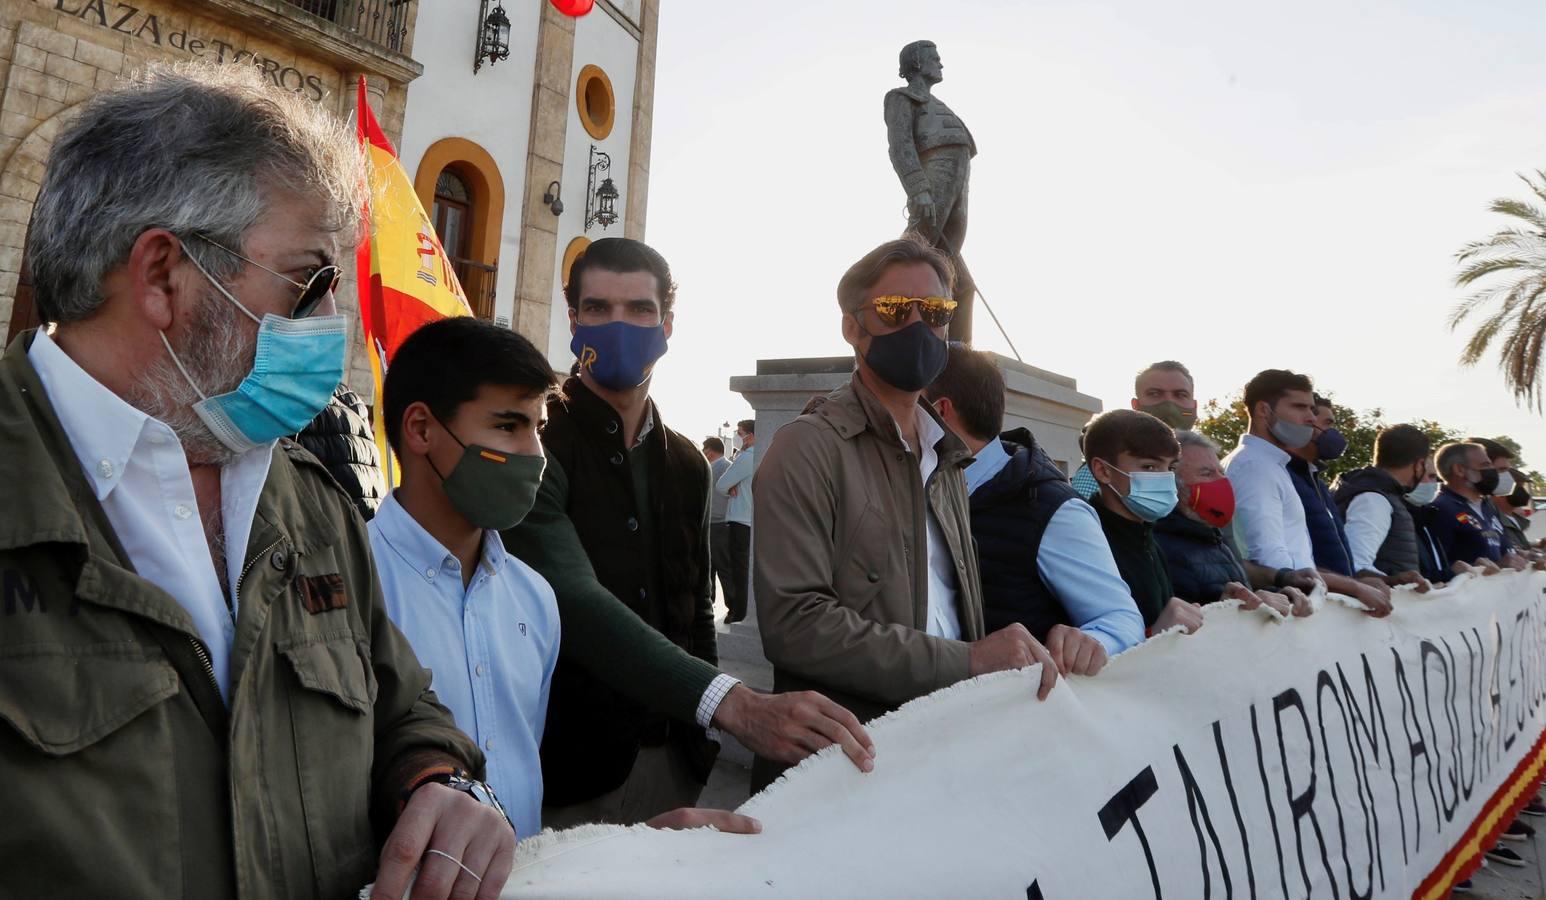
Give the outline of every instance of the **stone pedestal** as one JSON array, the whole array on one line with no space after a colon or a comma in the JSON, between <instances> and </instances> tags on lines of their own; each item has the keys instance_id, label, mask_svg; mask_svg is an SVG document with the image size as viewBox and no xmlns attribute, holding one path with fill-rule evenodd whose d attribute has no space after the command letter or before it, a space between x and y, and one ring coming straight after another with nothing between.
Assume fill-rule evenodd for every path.
<instances>
[{"instance_id":1,"label":"stone pedestal","mask_svg":"<svg viewBox=\"0 0 1546 900\"><path fill-rule=\"evenodd\" d=\"M1067 473L1072 473L1081 458L1077 442L1079 431L1091 417L1102 410L1100 401L1077 390L1076 380L994 354L996 362L1005 375L1007 389L1005 428L1028 427L1044 450ZM742 395L754 410L759 447L767 447L776 437L777 430L798 416L811 397L828 393L851 380L855 364L852 356L758 360L756 374L732 377L729 387ZM744 621L719 628L720 667L760 690L771 689L771 666L763 655L753 594L748 600L748 615ZM724 754L738 762L745 750L727 743Z\"/></svg>"}]
</instances>

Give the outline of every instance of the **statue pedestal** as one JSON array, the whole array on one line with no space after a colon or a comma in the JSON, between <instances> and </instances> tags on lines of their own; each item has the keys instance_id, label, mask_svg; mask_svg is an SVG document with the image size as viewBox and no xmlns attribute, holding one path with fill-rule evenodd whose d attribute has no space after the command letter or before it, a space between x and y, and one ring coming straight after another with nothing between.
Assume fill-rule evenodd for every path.
<instances>
[{"instance_id":1,"label":"statue pedestal","mask_svg":"<svg viewBox=\"0 0 1546 900\"><path fill-rule=\"evenodd\" d=\"M1004 373L1007 387L1005 429L1028 427L1044 450L1067 473L1071 473L1081 458L1076 441L1081 428L1102 406L1098 399L1078 392L1075 380L994 354L995 361ZM742 395L754 410L759 447L766 447L775 439L777 430L798 416L812 396L826 394L850 381L855 364L852 356L758 360L755 374L731 377L730 388ZM721 668L760 690L772 689L772 667L763 654L754 596L748 598L748 616L740 623L719 626L718 645ZM722 755L737 762L746 751L728 740Z\"/></svg>"}]
</instances>

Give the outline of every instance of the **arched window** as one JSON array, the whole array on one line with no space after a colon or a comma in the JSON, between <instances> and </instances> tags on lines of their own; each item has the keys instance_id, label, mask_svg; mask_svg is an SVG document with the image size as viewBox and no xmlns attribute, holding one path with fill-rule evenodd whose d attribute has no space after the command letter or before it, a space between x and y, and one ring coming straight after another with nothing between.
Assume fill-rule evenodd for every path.
<instances>
[{"instance_id":1,"label":"arched window","mask_svg":"<svg viewBox=\"0 0 1546 900\"><path fill-rule=\"evenodd\" d=\"M479 212L475 207L474 194L464 179L449 167L437 176L433 207L433 224L476 317L492 320L495 265L481 263L472 258L471 234Z\"/></svg>"}]
</instances>

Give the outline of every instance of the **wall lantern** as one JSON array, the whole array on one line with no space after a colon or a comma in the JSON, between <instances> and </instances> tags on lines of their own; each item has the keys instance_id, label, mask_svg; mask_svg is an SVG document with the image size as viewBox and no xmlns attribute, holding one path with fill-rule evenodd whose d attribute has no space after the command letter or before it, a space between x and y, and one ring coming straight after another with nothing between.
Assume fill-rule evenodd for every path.
<instances>
[{"instance_id":1,"label":"wall lantern","mask_svg":"<svg viewBox=\"0 0 1546 900\"><path fill-rule=\"evenodd\" d=\"M592 224L599 224L604 230L617 221L616 204L620 194L611 178L606 176L597 186L597 176L610 171L610 156L591 145L589 170L587 186L585 230L589 230Z\"/></svg>"},{"instance_id":2,"label":"wall lantern","mask_svg":"<svg viewBox=\"0 0 1546 900\"><path fill-rule=\"evenodd\" d=\"M564 206L560 197L561 186L559 181L555 180L548 185L547 189L542 198L542 202L547 205L554 216L558 216L562 214Z\"/></svg>"},{"instance_id":3,"label":"wall lantern","mask_svg":"<svg viewBox=\"0 0 1546 900\"><path fill-rule=\"evenodd\" d=\"M474 67L475 73L480 69L485 60L491 65L497 61L507 59L510 54L510 42L511 22L503 8L502 3L497 0L492 11L488 10L488 0L481 0L477 50Z\"/></svg>"}]
</instances>

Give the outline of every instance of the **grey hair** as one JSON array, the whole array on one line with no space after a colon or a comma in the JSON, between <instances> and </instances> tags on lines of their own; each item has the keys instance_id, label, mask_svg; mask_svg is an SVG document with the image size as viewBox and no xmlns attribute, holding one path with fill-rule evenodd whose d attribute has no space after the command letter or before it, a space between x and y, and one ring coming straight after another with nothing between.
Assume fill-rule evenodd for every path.
<instances>
[{"instance_id":1,"label":"grey hair","mask_svg":"<svg viewBox=\"0 0 1546 900\"><path fill-rule=\"evenodd\" d=\"M185 239L199 234L240 251L245 234L265 211L268 194L283 190L324 203L324 228L337 236L340 246L350 247L358 240L365 192L364 157L348 127L313 102L275 88L252 66L186 63L173 66L152 64L123 86L93 97L55 143L34 209L26 246L40 310L46 320L65 323L90 319L104 301L100 285L107 274L126 262L136 240L148 229L163 228ZM210 253L199 257L216 279L234 278L244 264L224 253Z\"/></svg>"},{"instance_id":2,"label":"grey hair","mask_svg":"<svg viewBox=\"0 0 1546 900\"><path fill-rule=\"evenodd\" d=\"M1469 452L1473 449L1479 449L1485 454L1487 449L1479 443L1465 442L1452 442L1440 447L1435 455L1435 464L1437 468L1437 475L1440 480L1448 480L1450 469L1457 465L1466 464Z\"/></svg>"},{"instance_id":3,"label":"grey hair","mask_svg":"<svg viewBox=\"0 0 1546 900\"><path fill-rule=\"evenodd\" d=\"M1178 442L1183 449L1189 446L1208 449L1216 455L1220 453L1220 448L1216 442L1202 433L1190 430L1176 430L1175 435Z\"/></svg>"}]
</instances>

